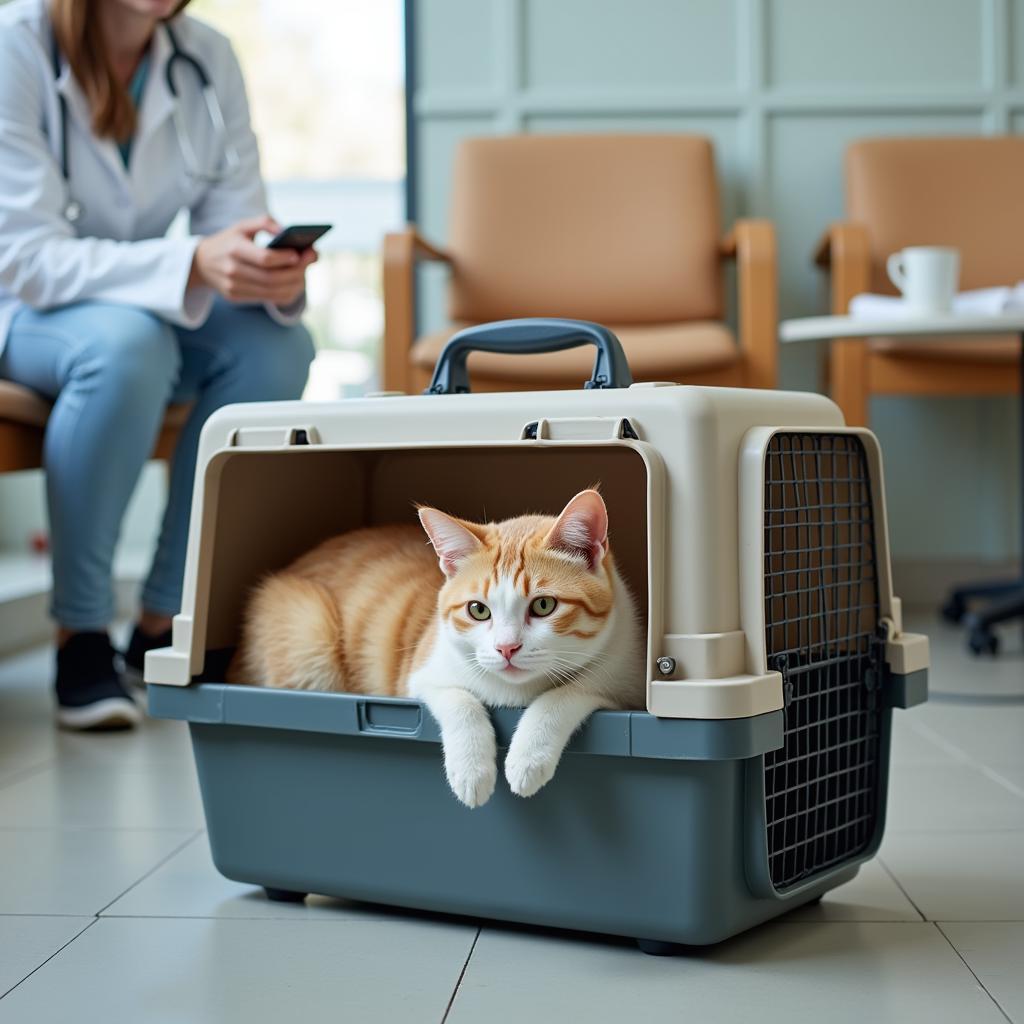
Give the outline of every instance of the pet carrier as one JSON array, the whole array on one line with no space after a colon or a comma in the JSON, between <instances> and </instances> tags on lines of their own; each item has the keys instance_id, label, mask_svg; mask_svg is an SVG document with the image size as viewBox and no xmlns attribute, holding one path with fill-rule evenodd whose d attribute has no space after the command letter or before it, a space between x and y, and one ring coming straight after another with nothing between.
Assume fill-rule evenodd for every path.
<instances>
[{"instance_id":1,"label":"pet carrier","mask_svg":"<svg viewBox=\"0 0 1024 1024\"><path fill-rule=\"evenodd\" d=\"M813 394L633 383L615 336L591 323L548 320L507 322L465 330L448 344L427 395L312 403L241 404L216 412L202 432L181 613L174 620L173 645L147 655L150 712L189 721L214 862L225 876L265 887L270 898L299 899L312 892L428 910L632 936L647 950L715 942L807 902L853 877L878 846L883 831L892 710L926 698L927 638L902 632L900 600L892 594L880 451L870 431L846 427L833 402ZM552 782L529 800L513 796L502 779L488 804L472 811L455 801L443 775L437 725L417 701L224 684L246 594L255 582L331 535L366 525L414 521L414 501L478 521L562 508L567 498L597 481L607 504L617 564L635 593L646 626L647 710L596 712L572 740ZM540 352L586 342L599 346L594 375L580 391L469 394L465 356L474 349ZM506 747L521 712L497 709L492 715L500 747Z\"/></svg>"}]
</instances>

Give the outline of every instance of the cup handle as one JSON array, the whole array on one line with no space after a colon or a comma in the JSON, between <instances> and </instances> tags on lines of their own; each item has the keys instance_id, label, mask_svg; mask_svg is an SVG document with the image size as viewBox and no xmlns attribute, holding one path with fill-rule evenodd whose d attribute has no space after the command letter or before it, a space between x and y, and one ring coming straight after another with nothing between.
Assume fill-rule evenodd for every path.
<instances>
[{"instance_id":1,"label":"cup handle","mask_svg":"<svg viewBox=\"0 0 1024 1024\"><path fill-rule=\"evenodd\" d=\"M886 266L888 277L901 293L904 291L906 280L905 271L903 266L902 251L892 253L888 258Z\"/></svg>"}]
</instances>

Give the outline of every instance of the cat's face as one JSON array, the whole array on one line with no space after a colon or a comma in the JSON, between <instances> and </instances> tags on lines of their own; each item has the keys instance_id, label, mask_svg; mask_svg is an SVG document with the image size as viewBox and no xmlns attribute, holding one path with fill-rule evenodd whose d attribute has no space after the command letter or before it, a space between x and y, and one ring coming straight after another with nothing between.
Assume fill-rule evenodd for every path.
<instances>
[{"instance_id":1,"label":"cat's face","mask_svg":"<svg viewBox=\"0 0 1024 1024\"><path fill-rule=\"evenodd\" d=\"M576 496L558 517L526 516L483 526L455 519L434 509L422 508L419 515L439 558L446 581L439 594L439 614L452 646L464 657L470 669L510 684L532 684L545 679L553 686L586 666L592 667L614 609L614 589L607 538L607 511L599 493L589 489Z\"/></svg>"}]
</instances>

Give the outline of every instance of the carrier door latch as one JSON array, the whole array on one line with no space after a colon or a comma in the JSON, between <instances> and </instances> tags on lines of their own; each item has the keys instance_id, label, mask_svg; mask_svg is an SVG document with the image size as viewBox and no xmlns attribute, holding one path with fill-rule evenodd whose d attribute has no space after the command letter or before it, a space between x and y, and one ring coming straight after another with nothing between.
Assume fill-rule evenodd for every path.
<instances>
[{"instance_id":1,"label":"carrier door latch","mask_svg":"<svg viewBox=\"0 0 1024 1024\"><path fill-rule=\"evenodd\" d=\"M521 440L590 441L621 440L640 440L639 435L630 420L624 417L580 417L578 418L543 418L526 424L521 433Z\"/></svg>"},{"instance_id":2,"label":"carrier door latch","mask_svg":"<svg viewBox=\"0 0 1024 1024\"><path fill-rule=\"evenodd\" d=\"M784 702L784 707L788 707L792 701L794 696L794 683L790 676L789 667L789 655L783 653L772 656L769 661L769 669L781 673Z\"/></svg>"},{"instance_id":3,"label":"carrier door latch","mask_svg":"<svg viewBox=\"0 0 1024 1024\"><path fill-rule=\"evenodd\" d=\"M892 624L890 620L884 618L879 620L873 635L869 638L868 657L868 664L864 671L862 680L864 688L868 693L869 708L876 709L887 669L886 654L886 648L892 633Z\"/></svg>"}]
</instances>

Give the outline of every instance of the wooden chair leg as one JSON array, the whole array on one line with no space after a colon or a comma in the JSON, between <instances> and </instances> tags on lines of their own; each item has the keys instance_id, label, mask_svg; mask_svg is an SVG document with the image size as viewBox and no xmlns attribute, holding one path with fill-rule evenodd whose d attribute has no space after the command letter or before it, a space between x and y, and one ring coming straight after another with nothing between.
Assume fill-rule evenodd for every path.
<instances>
[{"instance_id":1,"label":"wooden chair leg","mask_svg":"<svg viewBox=\"0 0 1024 1024\"><path fill-rule=\"evenodd\" d=\"M830 385L829 389L832 399L839 405L848 426L867 426L869 415L868 402L869 398L868 381L868 350L864 341L851 339L835 340L831 345L829 368Z\"/></svg>"}]
</instances>

